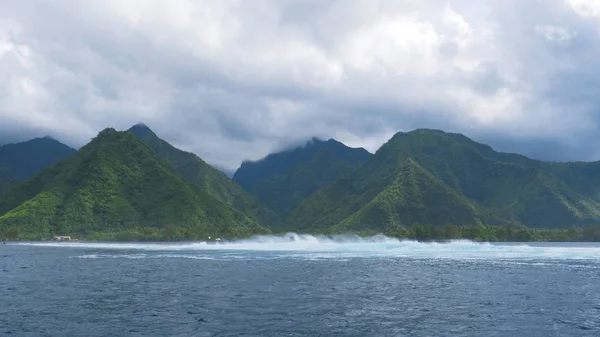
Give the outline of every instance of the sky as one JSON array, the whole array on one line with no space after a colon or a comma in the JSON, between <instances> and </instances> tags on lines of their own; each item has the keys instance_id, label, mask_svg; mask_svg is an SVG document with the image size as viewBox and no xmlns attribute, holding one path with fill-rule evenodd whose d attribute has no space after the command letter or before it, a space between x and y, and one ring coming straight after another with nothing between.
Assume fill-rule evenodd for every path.
<instances>
[{"instance_id":1,"label":"sky","mask_svg":"<svg viewBox=\"0 0 600 337\"><path fill-rule=\"evenodd\" d=\"M504 151L516 152L547 160L600 160L598 145L600 117L600 0L303 0L206 0L144 0L62 1L0 0L0 144L48 135L78 149L107 126L124 130L141 121L174 146L196 153L210 163L233 170L244 160L256 158L314 137L334 138L354 147L363 147L373 152L396 132L428 127L460 133Z\"/></svg>"}]
</instances>

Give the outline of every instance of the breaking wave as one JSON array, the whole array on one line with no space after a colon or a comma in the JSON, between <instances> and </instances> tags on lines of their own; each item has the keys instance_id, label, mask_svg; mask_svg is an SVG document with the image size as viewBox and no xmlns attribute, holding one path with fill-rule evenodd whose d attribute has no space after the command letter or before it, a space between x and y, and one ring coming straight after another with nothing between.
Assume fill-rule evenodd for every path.
<instances>
[{"instance_id":1,"label":"breaking wave","mask_svg":"<svg viewBox=\"0 0 600 337\"><path fill-rule=\"evenodd\" d=\"M198 242L172 243L117 243L95 242L45 242L17 243L23 245L63 248L75 248L100 250L110 255L110 251L135 251L140 258L149 257L180 257L200 259L211 259L226 256L231 258L264 256L266 254L271 257L337 258L360 257L422 258L447 259L525 260L600 260L600 244L544 243L510 244L499 243L495 244L474 242L466 240L459 240L443 243L425 243L407 240L400 240L380 235L362 238L357 236L344 235L329 237L288 233L283 235L256 236L248 239L216 243ZM88 254L86 258L95 258L102 255ZM157 252L153 254L145 254L141 252Z\"/></svg>"}]
</instances>

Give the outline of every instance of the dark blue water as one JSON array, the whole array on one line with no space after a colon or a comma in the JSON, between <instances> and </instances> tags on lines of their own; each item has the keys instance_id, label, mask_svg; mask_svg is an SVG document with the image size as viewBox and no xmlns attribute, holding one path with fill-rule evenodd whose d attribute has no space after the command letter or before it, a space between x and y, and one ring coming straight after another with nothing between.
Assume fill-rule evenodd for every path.
<instances>
[{"instance_id":1,"label":"dark blue water","mask_svg":"<svg viewBox=\"0 0 600 337\"><path fill-rule=\"evenodd\" d=\"M551 247L500 247L467 243L448 245L401 244L388 241L371 245L312 242L300 245L282 246L261 242L250 245L214 247L194 245L76 245L70 246L0 245L0 336L600 336L600 248L591 246Z\"/></svg>"}]
</instances>

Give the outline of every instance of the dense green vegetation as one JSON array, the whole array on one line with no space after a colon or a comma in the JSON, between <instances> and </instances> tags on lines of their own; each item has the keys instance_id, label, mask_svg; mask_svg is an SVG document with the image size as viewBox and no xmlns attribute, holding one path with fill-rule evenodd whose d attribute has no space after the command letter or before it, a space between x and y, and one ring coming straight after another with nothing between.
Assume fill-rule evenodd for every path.
<instances>
[{"instance_id":1,"label":"dense green vegetation","mask_svg":"<svg viewBox=\"0 0 600 337\"><path fill-rule=\"evenodd\" d=\"M2 167L0 167L0 194L1 194L11 186L14 184L14 179L8 174L7 170Z\"/></svg>"},{"instance_id":2,"label":"dense green vegetation","mask_svg":"<svg viewBox=\"0 0 600 337\"><path fill-rule=\"evenodd\" d=\"M223 173L205 162L195 154L178 149L167 142L161 139L149 128L143 124L138 124L127 130L134 134L155 151L158 156L170 164L176 172L189 182L198 186L206 193L218 200L245 214L257 222L267 226L274 226L280 221L275 213L262 205L259 200L246 191Z\"/></svg>"},{"instance_id":3,"label":"dense green vegetation","mask_svg":"<svg viewBox=\"0 0 600 337\"><path fill-rule=\"evenodd\" d=\"M21 239L39 239L65 233L76 236L104 238L135 237L156 237L168 234L175 238L196 238L212 236L238 237L269 232L248 217L216 199L199 186L189 183L179 175L149 147L131 133L106 129L74 155L43 171L32 179L20 184L0 197L0 230L9 233L17 233Z\"/></svg>"},{"instance_id":4,"label":"dense green vegetation","mask_svg":"<svg viewBox=\"0 0 600 337\"><path fill-rule=\"evenodd\" d=\"M449 222L467 225L479 222L492 225L500 225L513 220L533 228L563 228L573 226L582 226L600 223L600 204L593 198L598 192L590 187L584 195L583 183L577 188L571 188L568 183L575 181L574 175L563 173L567 164L545 163L517 155L498 153L487 146L475 142L461 135L434 130L417 130L406 133L398 133L378 150L367 162L351 173L305 199L286 221L288 227L303 230L315 230L332 227L337 228L355 228L367 226L380 228L390 225L407 226L416 221L442 226ZM402 169L408 160L423 173L417 174Z\"/></svg>"},{"instance_id":5,"label":"dense green vegetation","mask_svg":"<svg viewBox=\"0 0 600 337\"><path fill-rule=\"evenodd\" d=\"M423 221L427 223L433 223L450 219L462 224L479 224L485 221L484 215L476 206L444 184L438 179L424 171L417 163L409 159L402 163L391 162L389 166L383 165L375 156L374 161L370 161L351 175L340 180L310 197L289 217L286 227L304 231L316 231L326 228L331 228L335 230L382 229L389 225L407 225L416 221Z\"/></svg>"},{"instance_id":6,"label":"dense green vegetation","mask_svg":"<svg viewBox=\"0 0 600 337\"><path fill-rule=\"evenodd\" d=\"M263 233L287 231L332 234L341 233L378 234L421 240L443 240L463 238L480 241L600 241L600 163L553 163L534 160L518 155L497 152L464 136L435 130L419 130L397 134L372 155L362 149L352 149L334 140L324 141L314 139L303 147L269 155L258 162L245 162L234 176L238 184L194 154L176 149L140 123L124 133L107 128L78 152L48 138L2 147L0 153L0 236L23 239L40 239L63 234L90 240L190 240L212 237L234 238Z\"/></svg>"},{"instance_id":7,"label":"dense green vegetation","mask_svg":"<svg viewBox=\"0 0 600 337\"><path fill-rule=\"evenodd\" d=\"M597 223L600 218L600 205L589 196L580 193L553 174L556 167L563 165L532 160L522 156L495 152L488 146L477 143L462 135L447 133L436 130L417 130L412 132L396 134L388 143L400 158L412 158L428 171L471 200L485 207L498 216L506 220L517 220L530 227L543 228L552 228Z\"/></svg>"},{"instance_id":8,"label":"dense green vegetation","mask_svg":"<svg viewBox=\"0 0 600 337\"><path fill-rule=\"evenodd\" d=\"M405 239L421 241L446 241L463 239L482 242L600 242L600 225L554 229L535 229L511 222L501 226L497 225L484 225L458 226L450 223L443 226L423 225L417 222L409 226L404 226L391 225L381 230L366 229L356 230L347 230L327 229L316 233L325 235L348 234L356 234L362 236L370 236L380 234L401 239Z\"/></svg>"},{"instance_id":9,"label":"dense green vegetation","mask_svg":"<svg viewBox=\"0 0 600 337\"><path fill-rule=\"evenodd\" d=\"M317 139L313 139L302 147L271 154L263 159L255 162L244 162L235 174L233 179L253 194L267 207L275 211L284 220L303 200L319 189L325 187L334 181L357 168L372 155L362 148L350 148L339 142L332 139L325 141Z\"/></svg>"},{"instance_id":10,"label":"dense green vegetation","mask_svg":"<svg viewBox=\"0 0 600 337\"><path fill-rule=\"evenodd\" d=\"M486 220L478 206L474 204L427 172L412 160L409 159L401 165L395 173L393 181L388 185L369 202L363 207L346 219L334 226L333 229L349 229L366 228L377 229L386 224L392 224L396 225L416 221L423 223L460 223L464 225L471 225L482 224Z\"/></svg>"}]
</instances>

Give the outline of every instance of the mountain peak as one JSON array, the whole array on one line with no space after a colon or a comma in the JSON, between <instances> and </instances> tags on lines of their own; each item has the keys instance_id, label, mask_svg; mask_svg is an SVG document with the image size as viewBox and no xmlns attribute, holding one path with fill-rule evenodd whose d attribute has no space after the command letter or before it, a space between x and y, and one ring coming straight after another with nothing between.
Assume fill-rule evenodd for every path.
<instances>
[{"instance_id":1,"label":"mountain peak","mask_svg":"<svg viewBox=\"0 0 600 337\"><path fill-rule=\"evenodd\" d=\"M5 175L8 175L13 181L18 182L26 180L30 178L42 170L70 156L76 150L68 146L49 136L30 139L24 142L8 144L0 146L0 166L3 166Z\"/></svg>"},{"instance_id":2,"label":"mountain peak","mask_svg":"<svg viewBox=\"0 0 600 337\"><path fill-rule=\"evenodd\" d=\"M47 143L45 144L52 143L60 143L59 141L52 137L48 135L47 136L41 137L37 137L21 143L16 143L12 145L19 144L42 144Z\"/></svg>"},{"instance_id":3,"label":"mountain peak","mask_svg":"<svg viewBox=\"0 0 600 337\"><path fill-rule=\"evenodd\" d=\"M108 135L113 134L117 132L114 128L110 128L110 127L102 130L98 135L100 136L104 135Z\"/></svg>"},{"instance_id":4,"label":"mountain peak","mask_svg":"<svg viewBox=\"0 0 600 337\"><path fill-rule=\"evenodd\" d=\"M134 134L140 138L151 137L157 137L155 133L145 124L140 122L141 123L136 124L126 131L133 133Z\"/></svg>"},{"instance_id":5,"label":"mountain peak","mask_svg":"<svg viewBox=\"0 0 600 337\"><path fill-rule=\"evenodd\" d=\"M448 133L442 130L436 129L423 128L419 128L409 131L401 131L396 133L392 138L393 139L404 136L419 136L417 135L423 136L444 135L448 135Z\"/></svg>"},{"instance_id":6,"label":"mountain peak","mask_svg":"<svg viewBox=\"0 0 600 337\"><path fill-rule=\"evenodd\" d=\"M310 145L316 144L323 143L326 141L318 137L314 136L305 144Z\"/></svg>"},{"instance_id":7,"label":"mountain peak","mask_svg":"<svg viewBox=\"0 0 600 337\"><path fill-rule=\"evenodd\" d=\"M0 196L0 228L17 225L20 232L32 237L40 238L51 233L86 233L89 229L111 235L109 240L114 240L113 233L136 233L137 229L151 228L149 235L172 235L176 233L202 238L210 234L231 236L257 234L266 232L256 222L239 211L215 198L209 190L188 182L154 150L140 141L135 135L106 128L94 140L55 167L45 169L36 175L22 189L10 189ZM45 202L50 191L57 191L52 193L52 203ZM48 215L42 223L36 212ZM81 203L79 199L72 196L85 196L85 203ZM56 207L74 211L56 212ZM18 212L20 204L28 210ZM107 202L106 196L111 196L111 201Z\"/></svg>"},{"instance_id":8,"label":"mountain peak","mask_svg":"<svg viewBox=\"0 0 600 337\"><path fill-rule=\"evenodd\" d=\"M260 201L268 208L276 212L281 218L285 218L303 199L359 166L369 158L370 154L365 149L354 149L332 139L324 140L313 136L305 145L291 149L273 153L258 161L245 161L233 176L233 180L239 184L248 191L255 194Z\"/></svg>"}]
</instances>

